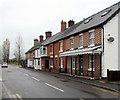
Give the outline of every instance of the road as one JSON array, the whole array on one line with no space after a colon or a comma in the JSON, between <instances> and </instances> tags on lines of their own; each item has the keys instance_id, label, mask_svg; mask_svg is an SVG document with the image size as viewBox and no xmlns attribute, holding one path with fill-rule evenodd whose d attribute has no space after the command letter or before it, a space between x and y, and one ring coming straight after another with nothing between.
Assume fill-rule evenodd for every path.
<instances>
[{"instance_id":1,"label":"road","mask_svg":"<svg viewBox=\"0 0 120 100\"><path fill-rule=\"evenodd\" d=\"M3 68L2 71L2 76L3 94L3 98L79 98L79 100L84 100L84 98L118 98L118 95L110 91L99 88L89 85L88 85L78 82L73 81L69 79L63 77L59 77L59 75L48 73L50 72L37 71L30 69L21 68L17 66L13 65L9 65L9 67L7 68Z\"/></svg>"}]
</instances>

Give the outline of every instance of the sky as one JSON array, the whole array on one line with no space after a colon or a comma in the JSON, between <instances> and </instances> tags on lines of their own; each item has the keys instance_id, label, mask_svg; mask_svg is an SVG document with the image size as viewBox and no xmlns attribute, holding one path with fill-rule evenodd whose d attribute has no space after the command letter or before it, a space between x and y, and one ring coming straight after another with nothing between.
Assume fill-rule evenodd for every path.
<instances>
[{"instance_id":1,"label":"sky","mask_svg":"<svg viewBox=\"0 0 120 100\"><path fill-rule=\"evenodd\" d=\"M36 38L40 39L39 38L40 35L44 35L45 37L45 32L48 31L52 31L52 34L54 34L60 31L61 30L60 27L61 21L63 20L67 22L70 20L74 20L76 24L78 22L79 22L85 18L86 18L108 7L120 1L118 0L0 0L0 46L2 45L3 41L7 38L9 39L11 44L10 47L10 58L11 58L15 57L13 55L15 48L15 43L17 36L21 35L23 39L24 51L25 52L32 47L34 43L33 40Z\"/></svg>"}]
</instances>

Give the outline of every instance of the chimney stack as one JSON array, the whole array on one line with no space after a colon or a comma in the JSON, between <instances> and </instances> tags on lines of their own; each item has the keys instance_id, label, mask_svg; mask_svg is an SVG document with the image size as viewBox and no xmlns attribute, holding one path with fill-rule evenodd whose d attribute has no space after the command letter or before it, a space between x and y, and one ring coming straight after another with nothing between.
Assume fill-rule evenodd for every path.
<instances>
[{"instance_id":1,"label":"chimney stack","mask_svg":"<svg viewBox=\"0 0 120 100\"><path fill-rule=\"evenodd\" d=\"M34 39L34 46L37 45L38 41L38 39Z\"/></svg>"},{"instance_id":2,"label":"chimney stack","mask_svg":"<svg viewBox=\"0 0 120 100\"><path fill-rule=\"evenodd\" d=\"M46 33L45 31L46 37L46 39L52 36L52 32L51 31L47 31Z\"/></svg>"},{"instance_id":3,"label":"chimney stack","mask_svg":"<svg viewBox=\"0 0 120 100\"><path fill-rule=\"evenodd\" d=\"M73 20L69 20L71 21L68 21L68 27L72 27L70 26L74 25L75 22Z\"/></svg>"},{"instance_id":4,"label":"chimney stack","mask_svg":"<svg viewBox=\"0 0 120 100\"><path fill-rule=\"evenodd\" d=\"M61 23L61 31L64 31L66 29L66 25L67 23L66 22L62 20Z\"/></svg>"},{"instance_id":5,"label":"chimney stack","mask_svg":"<svg viewBox=\"0 0 120 100\"><path fill-rule=\"evenodd\" d=\"M39 38L40 43L43 42L43 35L40 35Z\"/></svg>"}]
</instances>

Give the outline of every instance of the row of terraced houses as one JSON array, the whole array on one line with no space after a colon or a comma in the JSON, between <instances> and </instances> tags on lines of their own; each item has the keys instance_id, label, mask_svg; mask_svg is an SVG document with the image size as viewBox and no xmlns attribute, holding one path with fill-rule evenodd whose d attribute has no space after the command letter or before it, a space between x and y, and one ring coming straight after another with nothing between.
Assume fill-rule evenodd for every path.
<instances>
[{"instance_id":1,"label":"row of terraced houses","mask_svg":"<svg viewBox=\"0 0 120 100\"><path fill-rule=\"evenodd\" d=\"M120 55L119 51L120 41L118 38L120 38L120 2L118 3L113 5L89 17L75 24L76 23L72 20L68 21L68 23L62 20L61 23L61 31L53 35L51 31L44 32L46 37L44 41L43 39L43 35L39 35L39 41L38 39L34 39L34 46L26 52L27 66L27 67L31 67L38 70L48 71L51 72L68 74L76 76L85 77L97 78L98 79L107 77L107 69L112 70L120 70L119 66L120 66L119 62L120 60Z\"/></svg>"}]
</instances>

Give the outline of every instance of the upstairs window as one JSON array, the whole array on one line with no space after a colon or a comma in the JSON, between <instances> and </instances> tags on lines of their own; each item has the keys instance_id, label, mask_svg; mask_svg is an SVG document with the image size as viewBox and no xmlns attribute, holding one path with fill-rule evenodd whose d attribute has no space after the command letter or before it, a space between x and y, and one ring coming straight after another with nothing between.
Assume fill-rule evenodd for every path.
<instances>
[{"instance_id":1,"label":"upstairs window","mask_svg":"<svg viewBox=\"0 0 120 100\"><path fill-rule=\"evenodd\" d=\"M102 17L108 14L111 10L111 9L107 11L106 10L103 14L102 12L101 18Z\"/></svg>"},{"instance_id":2,"label":"upstairs window","mask_svg":"<svg viewBox=\"0 0 120 100\"><path fill-rule=\"evenodd\" d=\"M63 51L63 41L60 41L60 51Z\"/></svg>"},{"instance_id":3,"label":"upstairs window","mask_svg":"<svg viewBox=\"0 0 120 100\"><path fill-rule=\"evenodd\" d=\"M47 54L46 53L46 47L43 47L43 55Z\"/></svg>"},{"instance_id":4,"label":"upstairs window","mask_svg":"<svg viewBox=\"0 0 120 100\"><path fill-rule=\"evenodd\" d=\"M70 38L71 44L71 49L74 49L74 38L72 37Z\"/></svg>"},{"instance_id":5,"label":"upstairs window","mask_svg":"<svg viewBox=\"0 0 120 100\"><path fill-rule=\"evenodd\" d=\"M79 37L79 46L82 47L83 47L83 34L80 34Z\"/></svg>"},{"instance_id":6,"label":"upstairs window","mask_svg":"<svg viewBox=\"0 0 120 100\"><path fill-rule=\"evenodd\" d=\"M50 52L52 55L53 51L53 44L51 44L50 47Z\"/></svg>"},{"instance_id":7,"label":"upstairs window","mask_svg":"<svg viewBox=\"0 0 120 100\"><path fill-rule=\"evenodd\" d=\"M90 32L89 33L90 45L94 45L94 31L92 31Z\"/></svg>"},{"instance_id":8,"label":"upstairs window","mask_svg":"<svg viewBox=\"0 0 120 100\"><path fill-rule=\"evenodd\" d=\"M86 24L92 20L93 18L92 17L87 19L86 19L84 23L85 24Z\"/></svg>"}]
</instances>

